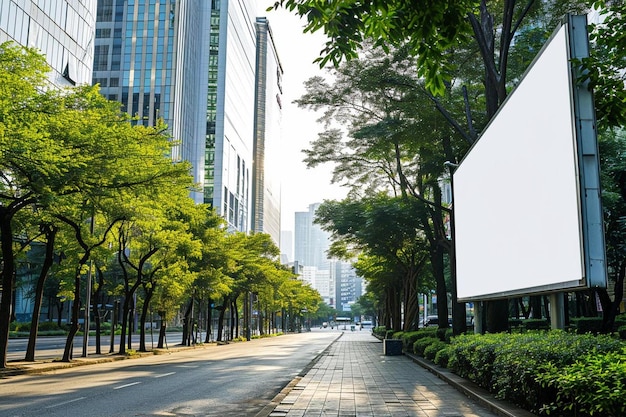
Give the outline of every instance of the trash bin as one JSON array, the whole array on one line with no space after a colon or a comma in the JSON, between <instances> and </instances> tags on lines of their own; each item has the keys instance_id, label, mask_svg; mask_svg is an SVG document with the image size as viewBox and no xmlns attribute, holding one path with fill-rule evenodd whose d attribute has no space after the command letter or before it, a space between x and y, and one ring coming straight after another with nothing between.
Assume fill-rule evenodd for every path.
<instances>
[{"instance_id":1,"label":"trash bin","mask_svg":"<svg viewBox=\"0 0 626 417\"><path fill-rule=\"evenodd\" d=\"M383 339L383 354L387 356L398 355L402 355L402 339Z\"/></svg>"}]
</instances>

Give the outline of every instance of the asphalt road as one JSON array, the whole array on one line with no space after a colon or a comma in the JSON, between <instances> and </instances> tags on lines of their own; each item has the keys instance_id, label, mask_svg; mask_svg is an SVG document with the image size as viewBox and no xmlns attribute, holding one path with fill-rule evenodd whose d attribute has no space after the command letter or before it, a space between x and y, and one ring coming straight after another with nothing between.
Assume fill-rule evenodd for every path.
<instances>
[{"instance_id":1,"label":"asphalt road","mask_svg":"<svg viewBox=\"0 0 626 417\"><path fill-rule=\"evenodd\" d=\"M317 329L311 332L287 335L219 346L212 345L203 348L183 351L168 355L156 355L137 359L72 368L39 375L23 375L0 380L0 415L8 417L27 416L58 416L69 417L108 416L254 416L341 333Z\"/></svg>"}]
</instances>

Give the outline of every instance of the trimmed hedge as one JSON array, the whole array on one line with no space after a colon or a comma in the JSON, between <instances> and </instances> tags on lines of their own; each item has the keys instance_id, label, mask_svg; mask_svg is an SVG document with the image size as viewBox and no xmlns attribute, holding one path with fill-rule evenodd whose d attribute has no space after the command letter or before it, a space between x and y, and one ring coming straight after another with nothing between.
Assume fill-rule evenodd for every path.
<instances>
[{"instance_id":1,"label":"trimmed hedge","mask_svg":"<svg viewBox=\"0 0 626 417\"><path fill-rule=\"evenodd\" d=\"M626 416L626 347L621 352L591 353L572 364L564 367L559 367L552 363L546 364L543 369L543 373L537 377L537 381L544 388L558 393L554 401L544 405L540 411L548 415L569 416Z\"/></svg>"},{"instance_id":2,"label":"trimmed hedge","mask_svg":"<svg viewBox=\"0 0 626 417\"><path fill-rule=\"evenodd\" d=\"M582 317L571 320L575 326L577 334L583 334L590 333L594 335L600 333L602 329L603 319L600 317Z\"/></svg>"},{"instance_id":3,"label":"trimmed hedge","mask_svg":"<svg viewBox=\"0 0 626 417\"><path fill-rule=\"evenodd\" d=\"M442 342L435 336L429 336L423 337L418 339L414 342L412 350L414 354L421 356L425 356L424 352L425 352L426 348L432 344L438 342Z\"/></svg>"},{"instance_id":4,"label":"trimmed hedge","mask_svg":"<svg viewBox=\"0 0 626 417\"><path fill-rule=\"evenodd\" d=\"M545 404L555 403L560 394L557 387L538 382L538 377L544 373L547 365L551 364L557 369L568 366L592 352L596 352L600 355L612 352L622 352L624 346L622 342L609 336L578 335L557 331L549 332L529 332L518 334L462 335L452 339L449 367L452 371L490 391L498 398L506 400L535 413L543 409ZM621 387L622 398L626 398L626 387Z\"/></svg>"}]
</instances>

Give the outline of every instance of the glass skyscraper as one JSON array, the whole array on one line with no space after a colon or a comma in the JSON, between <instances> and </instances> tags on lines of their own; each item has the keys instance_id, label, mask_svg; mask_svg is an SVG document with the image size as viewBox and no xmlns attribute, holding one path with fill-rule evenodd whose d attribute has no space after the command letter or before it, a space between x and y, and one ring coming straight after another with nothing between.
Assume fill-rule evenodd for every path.
<instances>
[{"instance_id":1,"label":"glass skyscraper","mask_svg":"<svg viewBox=\"0 0 626 417\"><path fill-rule=\"evenodd\" d=\"M283 70L275 46L269 22L265 17L258 17L256 21L257 43L256 96L254 127L254 153L252 203L252 216L253 221L252 230L269 234L278 246L280 242L280 200L281 196L280 179L280 134L282 118L282 82Z\"/></svg>"},{"instance_id":2,"label":"glass skyscraper","mask_svg":"<svg viewBox=\"0 0 626 417\"><path fill-rule=\"evenodd\" d=\"M91 84L94 44L93 46L96 16L96 0L0 0L0 43L7 41L12 41L20 45L37 48L45 57L52 70L50 74L50 79L53 84L60 86Z\"/></svg>"},{"instance_id":3,"label":"glass skyscraper","mask_svg":"<svg viewBox=\"0 0 626 417\"><path fill-rule=\"evenodd\" d=\"M253 231L252 199L255 143L259 136L255 116L260 104L255 100L260 85L280 100L275 87L264 87L279 84L278 58L273 45L263 68L274 68L260 82L257 76L257 5L256 1L204 0L98 0L98 10L93 81L100 84L102 93L110 99L120 101L127 112L135 117L135 123L154 125L159 118L166 122L173 139L172 156L174 160L189 160L193 167L193 177L199 188L193 195L195 202L211 204L227 222L230 230ZM278 133L273 121L264 125L264 139L267 144ZM277 116L276 105L262 106L266 115ZM279 202L279 192L271 191L267 204ZM274 207L260 212L279 218ZM260 223L274 228L276 221L271 218ZM275 234L277 244L279 232Z\"/></svg>"}]
</instances>

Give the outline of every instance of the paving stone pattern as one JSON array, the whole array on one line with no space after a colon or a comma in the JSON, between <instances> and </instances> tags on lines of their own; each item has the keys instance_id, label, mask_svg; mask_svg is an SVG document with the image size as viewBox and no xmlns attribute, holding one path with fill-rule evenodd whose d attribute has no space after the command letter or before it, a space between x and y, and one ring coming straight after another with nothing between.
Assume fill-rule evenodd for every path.
<instances>
[{"instance_id":1,"label":"paving stone pattern","mask_svg":"<svg viewBox=\"0 0 626 417\"><path fill-rule=\"evenodd\" d=\"M446 417L490 417L496 415L469 399L435 375L415 364L406 356L384 356L382 342L372 336L370 331L346 332L323 353L319 360L291 390L270 414L271 417L301 417L342 416L384 417L393 416Z\"/></svg>"}]
</instances>

